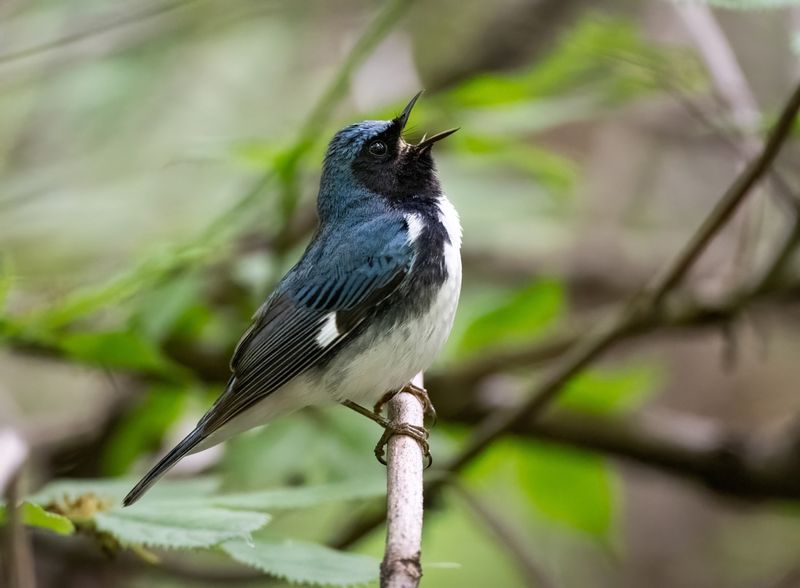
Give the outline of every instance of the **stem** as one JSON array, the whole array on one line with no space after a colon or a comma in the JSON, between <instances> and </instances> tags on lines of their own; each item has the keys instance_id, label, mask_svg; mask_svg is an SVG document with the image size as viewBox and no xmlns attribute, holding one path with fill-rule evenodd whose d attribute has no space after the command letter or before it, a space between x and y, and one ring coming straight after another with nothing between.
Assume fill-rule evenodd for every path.
<instances>
[{"instance_id":1,"label":"stem","mask_svg":"<svg viewBox=\"0 0 800 588\"><path fill-rule=\"evenodd\" d=\"M381 567L380 588L417 588L422 575L421 560L421 547L423 516L423 481L424 457L419 442L405 435L394 435L388 442L387 477L387 530L385 555ZM408 393L400 392L389 403L389 416L392 423L405 423L420 427L424 426L424 411L419 399ZM413 379L416 385L422 387L422 373Z\"/></svg>"}]
</instances>

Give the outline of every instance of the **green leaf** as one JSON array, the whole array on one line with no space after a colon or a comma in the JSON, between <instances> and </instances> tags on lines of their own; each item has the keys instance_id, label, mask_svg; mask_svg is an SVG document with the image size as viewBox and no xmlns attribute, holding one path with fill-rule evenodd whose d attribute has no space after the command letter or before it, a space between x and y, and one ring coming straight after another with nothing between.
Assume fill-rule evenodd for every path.
<instances>
[{"instance_id":1,"label":"green leaf","mask_svg":"<svg viewBox=\"0 0 800 588\"><path fill-rule=\"evenodd\" d=\"M27 501L22 504L22 521L27 525L46 529L61 535L69 535L75 532L75 528L72 522L66 517L46 510L40 505ZM6 506L0 504L0 525L6 524L7 520Z\"/></svg>"},{"instance_id":2,"label":"green leaf","mask_svg":"<svg viewBox=\"0 0 800 588\"><path fill-rule=\"evenodd\" d=\"M153 344L134 332L113 331L111 332L76 332L63 335L60 339L59 344L63 351L75 359L91 364L111 368L118 368L176 377L183 374L183 370L163 356L160 350Z\"/></svg>"},{"instance_id":3,"label":"green leaf","mask_svg":"<svg viewBox=\"0 0 800 588\"><path fill-rule=\"evenodd\" d=\"M495 168L499 165L506 165L532 176L544 186L556 193L562 193L572 188L578 175L575 163L553 152L507 137L491 137L466 133L451 141L450 146L459 150L464 154L475 155L475 163Z\"/></svg>"},{"instance_id":4,"label":"green leaf","mask_svg":"<svg viewBox=\"0 0 800 588\"><path fill-rule=\"evenodd\" d=\"M646 92L666 88L666 82L681 88L696 87L703 78L702 69L690 52L672 47L660 47L642 38L636 26L627 22L590 15L568 32L549 56L536 62L530 70L515 74L484 74L477 76L453 89L448 96L455 106L483 107L522 102L571 93L595 96L596 101L603 103L617 103Z\"/></svg>"},{"instance_id":5,"label":"green leaf","mask_svg":"<svg viewBox=\"0 0 800 588\"><path fill-rule=\"evenodd\" d=\"M50 483L27 499L32 502L44 505L57 501L76 501L85 496L94 496L108 503L109 507L119 505L124 497L138 480L134 478L120 478L116 479L74 480L68 479L60 480ZM148 491L146 501L152 501L182 500L211 495L219 486L218 480L206 477L187 480L163 480Z\"/></svg>"},{"instance_id":6,"label":"green leaf","mask_svg":"<svg viewBox=\"0 0 800 588\"><path fill-rule=\"evenodd\" d=\"M141 297L141 301L137 301L138 310L133 320L134 330L143 333L149 340L162 341L168 336L190 306L194 304L199 297L200 282L194 274L187 274L178 276L161 284Z\"/></svg>"},{"instance_id":7,"label":"green leaf","mask_svg":"<svg viewBox=\"0 0 800 588\"><path fill-rule=\"evenodd\" d=\"M207 238L205 242L166 249L149 257L130 270L126 271L102 284L91 286L75 291L55 305L26 315L26 321L46 331L56 329L108 306L115 305L161 282L169 277L174 278L177 271L193 267L216 254L220 250Z\"/></svg>"},{"instance_id":8,"label":"green leaf","mask_svg":"<svg viewBox=\"0 0 800 588\"><path fill-rule=\"evenodd\" d=\"M214 505L234 509L260 510L305 508L330 502L365 499L385 495L385 481L376 477L364 479L356 479L338 483L272 489L263 491L229 494L216 497L210 500Z\"/></svg>"},{"instance_id":9,"label":"green leaf","mask_svg":"<svg viewBox=\"0 0 800 588\"><path fill-rule=\"evenodd\" d=\"M377 559L368 556L337 551L320 545L291 540L276 541L260 538L251 543L241 540L225 542L221 548L235 560L263 571L268 574L291 582L318 585L349 586L375 581L379 574L379 563Z\"/></svg>"},{"instance_id":10,"label":"green leaf","mask_svg":"<svg viewBox=\"0 0 800 588\"><path fill-rule=\"evenodd\" d=\"M112 476L125 474L138 457L147 450L157 446L167 430L182 414L188 390L181 387L173 387L165 385L154 385L146 393L139 404L126 413L122 421L116 426L112 435L103 448L102 461L103 473Z\"/></svg>"},{"instance_id":11,"label":"green leaf","mask_svg":"<svg viewBox=\"0 0 800 588\"><path fill-rule=\"evenodd\" d=\"M107 532L124 545L139 545L166 548L206 548L234 538L249 538L250 534L267 524L270 517L264 513L246 512L191 504L191 508L183 508L179 502L169 501L159 504L152 501L148 503L138 503L133 506L98 513L93 519L97 529Z\"/></svg>"},{"instance_id":12,"label":"green leaf","mask_svg":"<svg viewBox=\"0 0 800 588\"><path fill-rule=\"evenodd\" d=\"M212 505L210 495L217 486L217 482L209 478L184 481L163 481L156 485L141 502L126 508L121 507L121 499L133 486L134 480L99 480L61 481L51 484L27 500L43 505L51 505L73 521L94 526L99 531L106 533L125 546L146 546L166 548L207 548L231 539L249 538L251 533L267 524L270 518L266 513L223 508Z\"/></svg>"},{"instance_id":13,"label":"green leaf","mask_svg":"<svg viewBox=\"0 0 800 588\"><path fill-rule=\"evenodd\" d=\"M8 296L14 281L14 272L10 255L4 254L0 256L0 313L4 310Z\"/></svg>"},{"instance_id":14,"label":"green leaf","mask_svg":"<svg viewBox=\"0 0 800 588\"><path fill-rule=\"evenodd\" d=\"M594 370L583 373L570 381L557 401L560 407L581 412L596 414L606 414L626 411L640 406L657 387L659 376L658 370L651 366L640 366L614 370Z\"/></svg>"},{"instance_id":15,"label":"green leaf","mask_svg":"<svg viewBox=\"0 0 800 588\"><path fill-rule=\"evenodd\" d=\"M534 507L545 518L600 538L606 538L610 533L615 513L615 487L613 474L604 460L596 456L564 449L529 443L516 443L511 453L516 460L520 484Z\"/></svg>"},{"instance_id":16,"label":"green leaf","mask_svg":"<svg viewBox=\"0 0 800 588\"><path fill-rule=\"evenodd\" d=\"M553 325L562 314L564 309L564 294L562 285L554 280L541 280L515 293L502 302L476 318L466 329L459 343L459 349L463 352L473 352L485 348L490 345L510 345L523 342L530 342L547 327Z\"/></svg>"}]
</instances>

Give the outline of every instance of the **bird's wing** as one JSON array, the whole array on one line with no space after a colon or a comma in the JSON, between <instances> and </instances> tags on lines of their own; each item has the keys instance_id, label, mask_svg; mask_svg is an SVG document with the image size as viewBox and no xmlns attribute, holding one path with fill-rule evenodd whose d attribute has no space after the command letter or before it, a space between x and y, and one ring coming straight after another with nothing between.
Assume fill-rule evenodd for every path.
<instances>
[{"instance_id":1,"label":"bird's wing","mask_svg":"<svg viewBox=\"0 0 800 588\"><path fill-rule=\"evenodd\" d=\"M295 280L297 286L279 290L260 310L235 350L231 365L233 376L228 387L199 424L205 435L209 434L289 381L315 364L338 345L363 319L403 281L413 262L413 249L408 242L406 233L400 226L398 231L384 231L383 235L362 231L352 241L325 253L327 264L313 264ZM371 241L377 245L368 248L363 245ZM387 232L394 237L387 239Z\"/></svg>"}]
</instances>

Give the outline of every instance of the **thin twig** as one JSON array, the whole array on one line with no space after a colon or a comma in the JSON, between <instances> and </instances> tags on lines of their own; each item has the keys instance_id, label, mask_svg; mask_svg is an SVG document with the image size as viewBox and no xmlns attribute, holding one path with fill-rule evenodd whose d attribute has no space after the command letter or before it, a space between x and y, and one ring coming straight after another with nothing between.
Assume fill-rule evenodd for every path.
<instances>
[{"instance_id":1,"label":"thin twig","mask_svg":"<svg viewBox=\"0 0 800 588\"><path fill-rule=\"evenodd\" d=\"M590 332L565 354L551 372L545 375L523 404L516 408L491 414L480 423L462 451L443 467L444 471L457 474L495 440L536 416L554 400L566 383L616 343L636 330L637 325L659 316L662 311L661 302L682 280L713 238L725 225L737 208L769 168L789 135L800 106L800 84L786 104L759 157L743 170L677 256L642 294L638 295L613 318ZM349 545L380 524L380 518L360 520L332 541L337 546ZM426 489L429 496L438 491L446 481L444 475L431 480Z\"/></svg>"},{"instance_id":2,"label":"thin twig","mask_svg":"<svg viewBox=\"0 0 800 588\"><path fill-rule=\"evenodd\" d=\"M738 143L741 159L738 166L743 167L748 159L755 157L761 148L761 141L751 133L757 128L761 116L756 99L738 62L732 47L709 6L701 4L683 4L675 3L674 8L682 18L700 53L711 77L714 88L725 104L733 121L740 132ZM756 238L766 202L759 198L752 199L740 222L740 233L736 252L731 262L730 282L734 284L752 256L748 251L752 251L752 247L748 247Z\"/></svg>"},{"instance_id":3,"label":"thin twig","mask_svg":"<svg viewBox=\"0 0 800 588\"><path fill-rule=\"evenodd\" d=\"M14 61L31 57L41 53L61 48L99 34L103 34L113 29L131 25L137 22L150 19L184 7L197 0L176 0L148 6L139 11L112 18L100 23L71 32L57 38L27 47L0 54L0 66Z\"/></svg>"},{"instance_id":4,"label":"thin twig","mask_svg":"<svg viewBox=\"0 0 800 588\"><path fill-rule=\"evenodd\" d=\"M28 454L27 444L10 428L0 431L0 455L3 459L0 475L0 489L4 495L8 520L4 527L5 561L5 571L6 581L9 588L35 588L35 572L29 537L21 517L21 511L19 506L21 471Z\"/></svg>"},{"instance_id":5,"label":"thin twig","mask_svg":"<svg viewBox=\"0 0 800 588\"><path fill-rule=\"evenodd\" d=\"M417 588L422 577L421 550L423 515L423 473L425 459L420 444L409 436L395 435L388 440L387 477L387 529L385 554L381 565L380 588ZM420 401L412 394L401 392L389 402L389 418L392 423L402 423L418 427L424 427L424 410ZM422 388L422 373L414 379L414 384Z\"/></svg>"},{"instance_id":6,"label":"thin twig","mask_svg":"<svg viewBox=\"0 0 800 588\"><path fill-rule=\"evenodd\" d=\"M451 479L450 485L487 528L493 533L506 552L516 563L522 574L525 585L529 588L550 588L554 586L541 569L538 563L531 558L530 554L518 532L497 512L477 495L456 479Z\"/></svg>"},{"instance_id":7,"label":"thin twig","mask_svg":"<svg viewBox=\"0 0 800 588\"><path fill-rule=\"evenodd\" d=\"M320 130L325 128L335 109L346 93L353 75L357 69L394 27L397 22L409 8L414 0L389 0L353 45L331 81L302 125L296 139L287 152L284 168L280 173L282 181L290 186L284 199L282 212L285 227L289 225L296 207L298 194L291 187L296 181L297 171L302 161L316 144L319 138ZM205 233L204 237L214 234L219 227L228 225L252 204L277 175L275 169L269 169L258 177L244 195L232 208L215 220Z\"/></svg>"},{"instance_id":8,"label":"thin twig","mask_svg":"<svg viewBox=\"0 0 800 588\"><path fill-rule=\"evenodd\" d=\"M769 169L790 133L800 105L800 86L798 86L786 104L759 157L750 163L729 188L675 259L660 275L655 278L646 295L647 301L650 305L658 305L667 293L679 284L690 268L713 238L727 222L750 191Z\"/></svg>"}]
</instances>

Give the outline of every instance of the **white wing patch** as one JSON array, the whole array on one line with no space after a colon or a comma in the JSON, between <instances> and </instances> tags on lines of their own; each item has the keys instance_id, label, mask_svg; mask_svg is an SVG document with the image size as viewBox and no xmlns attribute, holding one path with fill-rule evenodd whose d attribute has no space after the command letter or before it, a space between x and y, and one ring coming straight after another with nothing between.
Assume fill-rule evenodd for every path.
<instances>
[{"instance_id":1,"label":"white wing patch","mask_svg":"<svg viewBox=\"0 0 800 588\"><path fill-rule=\"evenodd\" d=\"M336 324L336 312L331 312L325 317L325 321L322 326L316 338L316 342L323 348L328 346L339 337L340 333Z\"/></svg>"},{"instance_id":2,"label":"white wing patch","mask_svg":"<svg viewBox=\"0 0 800 588\"><path fill-rule=\"evenodd\" d=\"M408 229L408 243L414 243L421 233L424 228L425 224L420 215L413 213L404 214Z\"/></svg>"}]
</instances>

